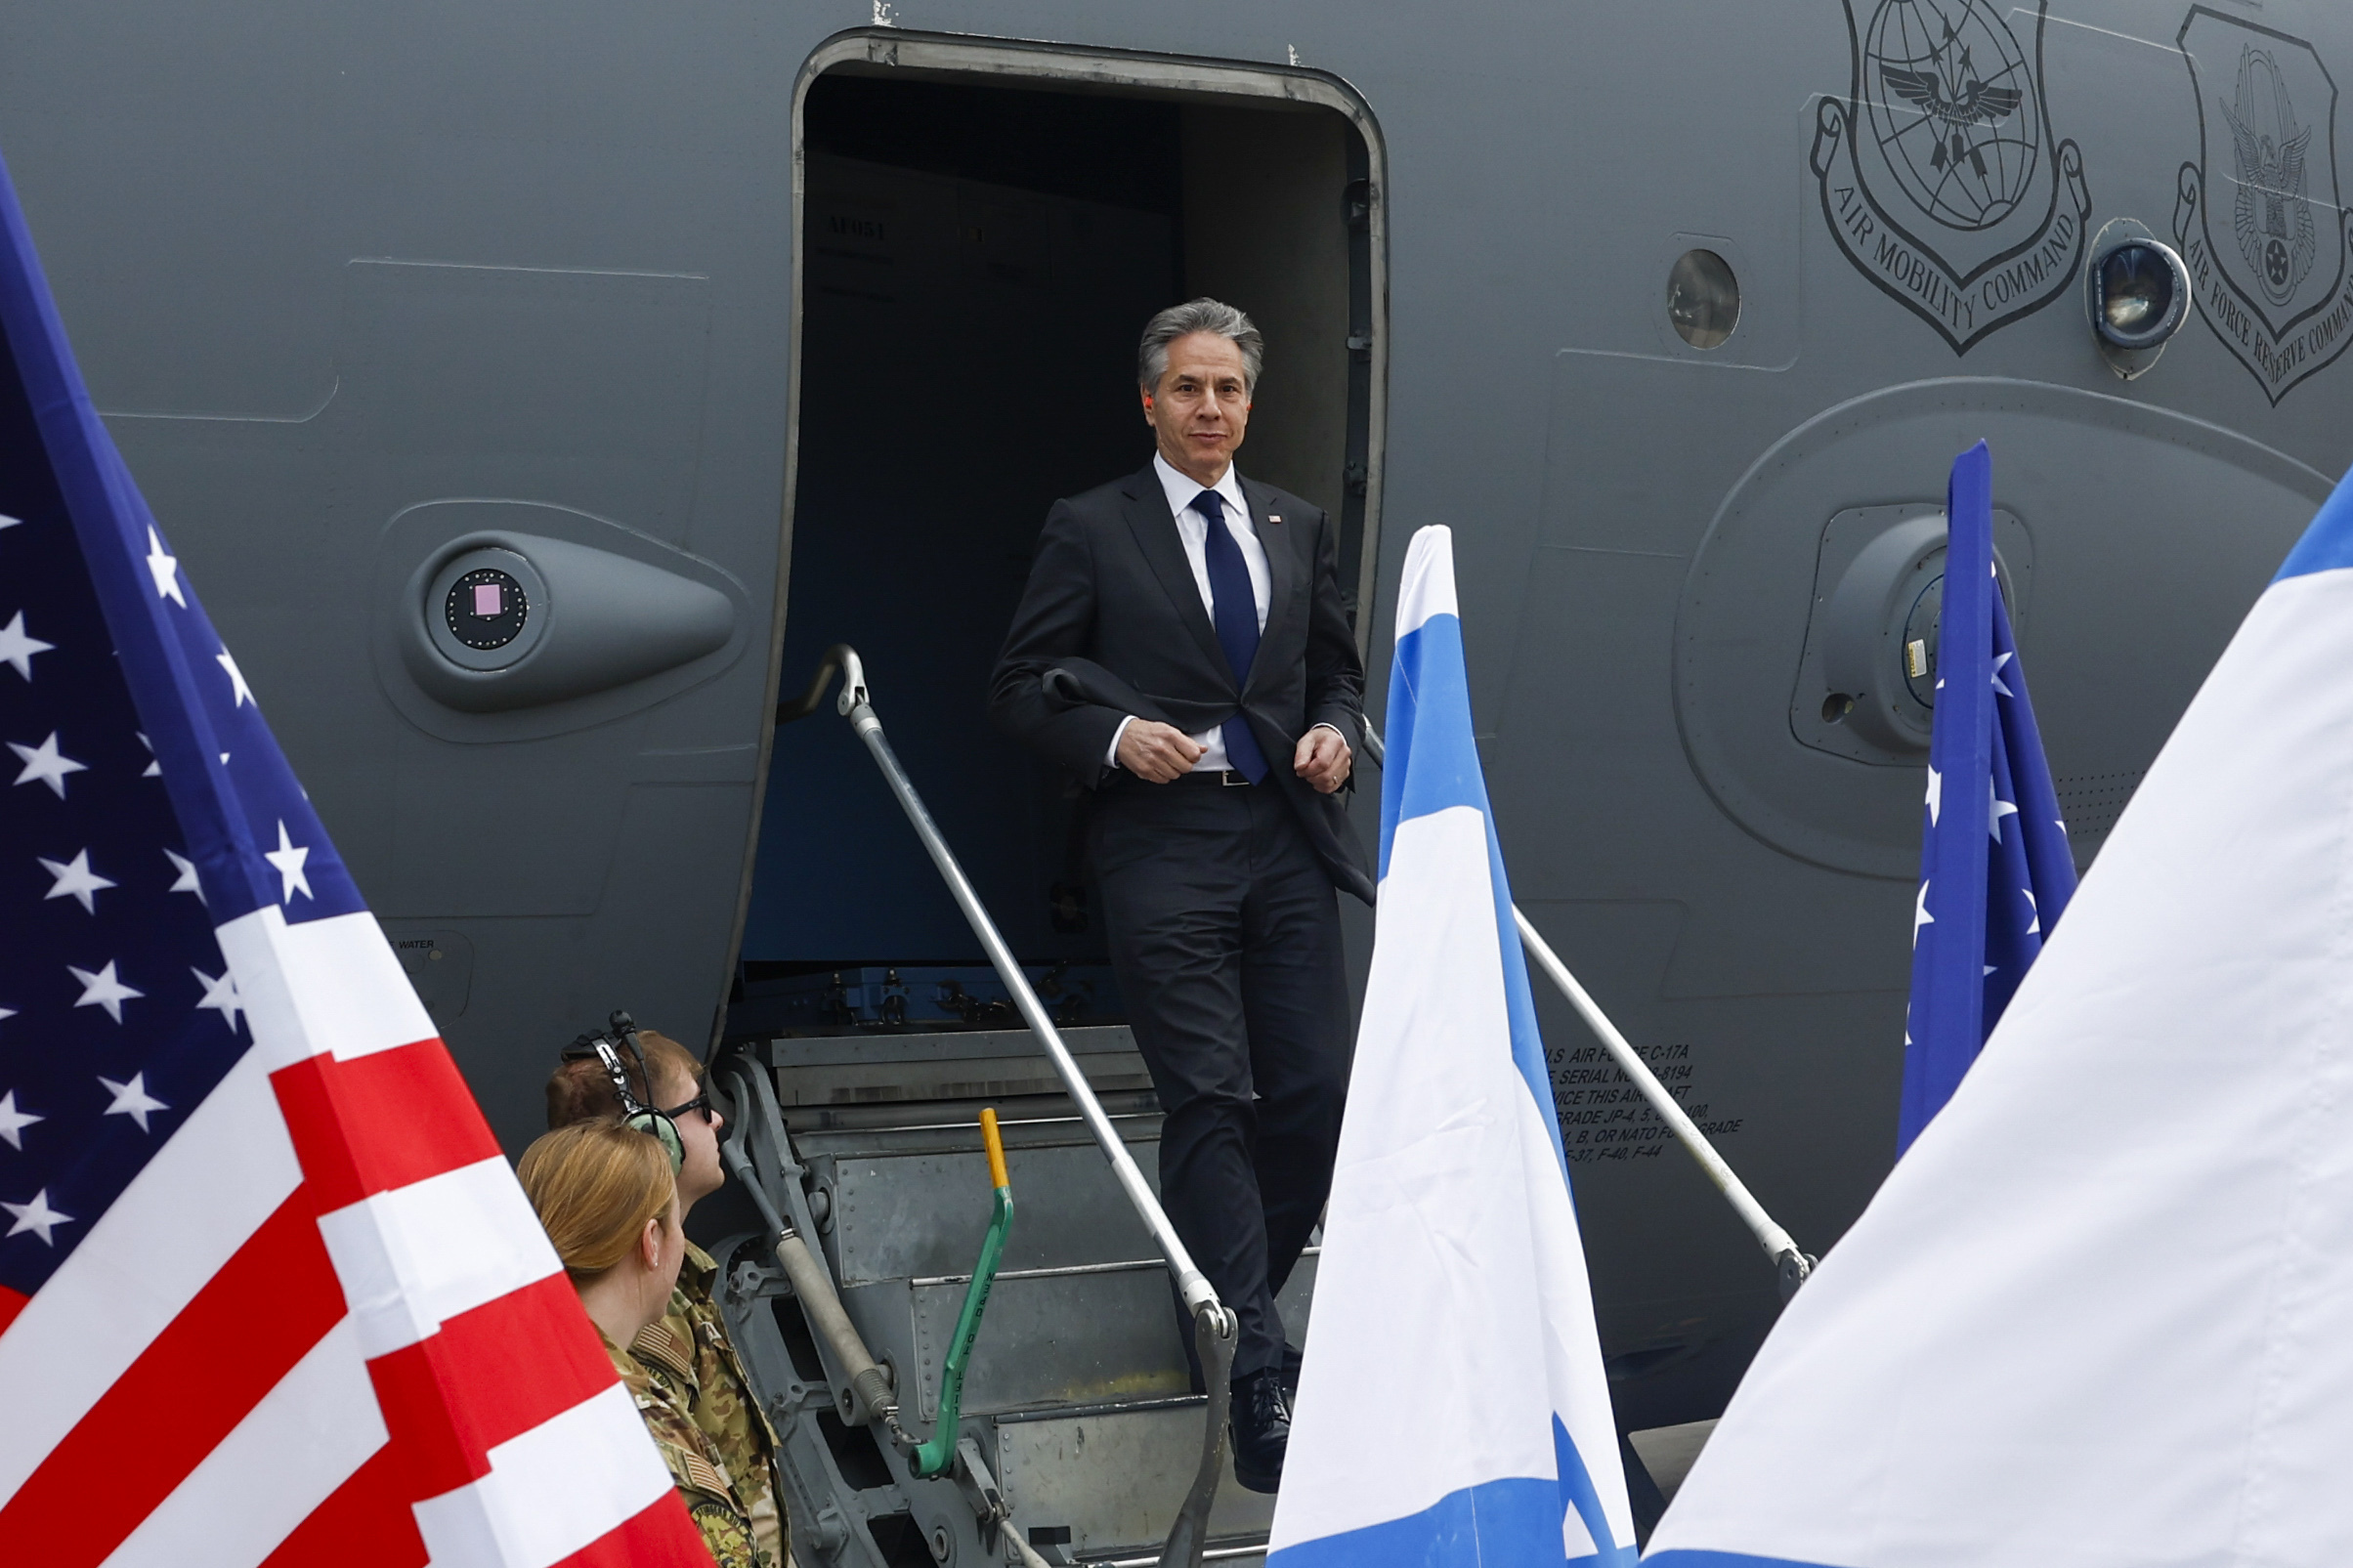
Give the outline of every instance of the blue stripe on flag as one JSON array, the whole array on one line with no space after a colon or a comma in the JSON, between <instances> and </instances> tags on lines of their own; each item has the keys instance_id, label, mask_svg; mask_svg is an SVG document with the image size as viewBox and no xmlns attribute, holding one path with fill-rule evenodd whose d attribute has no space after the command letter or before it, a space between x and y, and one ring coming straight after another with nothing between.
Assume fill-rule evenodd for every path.
<instances>
[{"instance_id":1,"label":"blue stripe on flag","mask_svg":"<svg viewBox=\"0 0 2353 1568\"><path fill-rule=\"evenodd\" d=\"M2274 582L2325 571L2353 567L2353 473L2349 473L2330 495L2275 575Z\"/></svg>"},{"instance_id":2,"label":"blue stripe on flag","mask_svg":"<svg viewBox=\"0 0 2353 1568\"><path fill-rule=\"evenodd\" d=\"M1461 621L1456 614L1433 614L1396 643L1388 707L1379 874L1386 881L1395 826L1405 820L1463 805L1478 812L1485 822L1514 1061L1535 1100L1566 1183L1565 1161L1552 1085L1537 1024L1523 952L1512 911L1513 906L1474 735Z\"/></svg>"},{"instance_id":3,"label":"blue stripe on flag","mask_svg":"<svg viewBox=\"0 0 2353 1568\"><path fill-rule=\"evenodd\" d=\"M1430 1565L1517 1564L1541 1560L1559 1562L1562 1537L1562 1507L1559 1484L1551 1478L1508 1478L1458 1490L1417 1514L1283 1547L1277 1555L1283 1568L1426 1568ZM1566 1560L1566 1568L1631 1568L1637 1559L1631 1547ZM1541 1552L1546 1543L1555 1555L1545 1559L1531 1554L1531 1544Z\"/></svg>"},{"instance_id":4,"label":"blue stripe on flag","mask_svg":"<svg viewBox=\"0 0 2353 1568\"><path fill-rule=\"evenodd\" d=\"M1388 711L1379 872L1386 879L1395 827L1400 822L1456 806L1469 806L1487 816L1488 806L1472 728L1461 622L1453 614L1433 615L1396 643Z\"/></svg>"},{"instance_id":5,"label":"blue stripe on flag","mask_svg":"<svg viewBox=\"0 0 2353 1568\"><path fill-rule=\"evenodd\" d=\"M1564 1188L1568 1183L1557 1105L1535 1013L1524 950L1513 914L1513 902L1491 815L1485 824L1491 877L1499 930L1499 942L1514 1064L1530 1090L1560 1166ZM1573 1211L1575 1196L1570 1188L1570 1203Z\"/></svg>"}]
</instances>

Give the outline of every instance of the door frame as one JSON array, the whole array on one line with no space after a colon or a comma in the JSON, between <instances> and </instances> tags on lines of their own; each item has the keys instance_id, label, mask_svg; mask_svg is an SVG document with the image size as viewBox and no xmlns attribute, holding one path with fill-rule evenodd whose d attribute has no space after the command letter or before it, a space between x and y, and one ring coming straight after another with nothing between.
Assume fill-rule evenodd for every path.
<instances>
[{"instance_id":1,"label":"door frame","mask_svg":"<svg viewBox=\"0 0 2353 1568\"><path fill-rule=\"evenodd\" d=\"M805 61L793 85L791 103L791 237L784 493L763 724L755 769L753 801L729 946L728 980L706 1055L719 1044L752 891L775 733L773 716L788 675L780 667L788 616L799 459L806 230L805 101L816 79L842 66L941 81L1052 88L1178 101L1221 101L1237 106L1282 102L1339 112L1355 131L1367 155L1363 198L1369 271L1362 320L1349 320L1351 404L1362 385L1362 520L1355 588L1355 637L1360 655L1370 648L1378 567L1387 406L1389 282L1386 145L1368 103L1343 78L1308 67L1037 41L920 32L882 25L844 30L822 42Z\"/></svg>"}]
</instances>

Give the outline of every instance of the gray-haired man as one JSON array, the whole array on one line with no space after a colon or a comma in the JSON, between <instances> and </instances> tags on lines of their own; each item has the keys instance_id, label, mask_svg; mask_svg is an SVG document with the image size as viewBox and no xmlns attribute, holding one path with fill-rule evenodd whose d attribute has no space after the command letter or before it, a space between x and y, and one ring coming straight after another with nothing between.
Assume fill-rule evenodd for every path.
<instances>
[{"instance_id":1,"label":"gray-haired man","mask_svg":"<svg viewBox=\"0 0 2353 1568\"><path fill-rule=\"evenodd\" d=\"M1338 799L1357 743L1363 674L1338 586L1336 528L1319 508L1234 472L1260 365L1261 336L1239 310L1205 298L1159 313L1138 349L1142 409L1159 450L1139 474L1053 505L992 684L992 710L1001 726L1066 768L1094 792L1087 831L1113 964L1165 1114L1161 1145L1162 1197L1188 1250L1240 1320L1233 1402L1237 1478L1258 1491L1276 1489L1288 1435L1287 1344L1274 1302L1326 1201L1348 1071L1348 1008L1335 886L1371 902L1369 868Z\"/></svg>"}]
</instances>

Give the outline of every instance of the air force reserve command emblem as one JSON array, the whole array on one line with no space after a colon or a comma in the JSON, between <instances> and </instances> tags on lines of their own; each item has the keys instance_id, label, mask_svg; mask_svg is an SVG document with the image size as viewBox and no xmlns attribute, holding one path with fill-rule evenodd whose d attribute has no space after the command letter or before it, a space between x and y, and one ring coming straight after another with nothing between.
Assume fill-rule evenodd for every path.
<instances>
[{"instance_id":1,"label":"air force reserve command emblem","mask_svg":"<svg viewBox=\"0 0 2353 1568\"><path fill-rule=\"evenodd\" d=\"M1846 256L1870 280L1933 325L1962 355L1989 333L2051 302L2066 290L2081 263L2090 199L2076 144L2053 139L2040 81L2043 0L2029 9L1984 0L1845 0L1852 49L1851 95L1820 101L1811 157L1826 223ZM2023 42L2011 23L2032 14L2032 35Z\"/></svg>"},{"instance_id":2,"label":"air force reserve command emblem","mask_svg":"<svg viewBox=\"0 0 2353 1568\"><path fill-rule=\"evenodd\" d=\"M2246 364L2274 405L2299 381L2332 362L2353 339L2353 275L2347 271L2348 219L2339 206L2332 144L2336 89L2310 44L2200 6L2191 10L2178 36L2201 115L2201 159L2180 169L2173 229L2201 312L2216 335Z\"/></svg>"}]
</instances>

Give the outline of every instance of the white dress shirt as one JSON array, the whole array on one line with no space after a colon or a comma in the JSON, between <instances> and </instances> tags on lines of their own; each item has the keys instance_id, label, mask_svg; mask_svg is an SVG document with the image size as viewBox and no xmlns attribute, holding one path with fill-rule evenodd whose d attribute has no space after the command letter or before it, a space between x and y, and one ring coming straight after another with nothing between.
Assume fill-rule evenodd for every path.
<instances>
[{"instance_id":1,"label":"white dress shirt","mask_svg":"<svg viewBox=\"0 0 2353 1568\"><path fill-rule=\"evenodd\" d=\"M1202 603L1215 626L1216 607L1206 555L1208 519L1193 504L1205 487L1177 471L1156 452L1152 463L1175 520ZM1211 491L1219 498L1224 525L1238 546L1251 582L1259 630L1264 632L1270 598L1270 577L1266 553L1241 490L1236 470L1231 464ZM1225 771L1231 767L1220 727L1189 737L1205 749L1190 771ZM1107 765L1116 767L1119 742L1134 716L1131 715L1116 729L1105 757Z\"/></svg>"}]
</instances>

